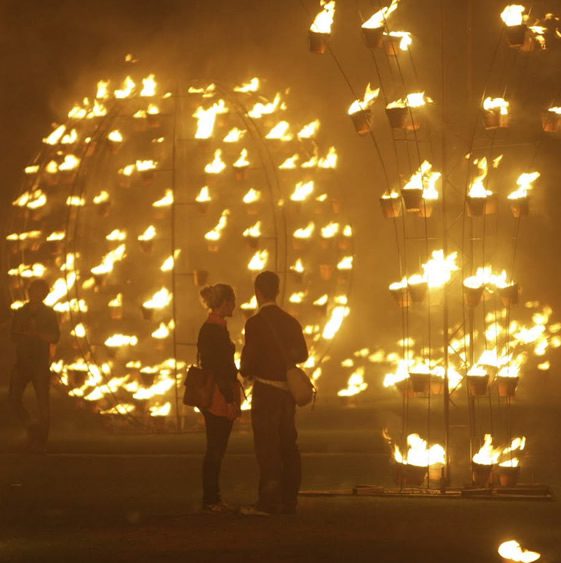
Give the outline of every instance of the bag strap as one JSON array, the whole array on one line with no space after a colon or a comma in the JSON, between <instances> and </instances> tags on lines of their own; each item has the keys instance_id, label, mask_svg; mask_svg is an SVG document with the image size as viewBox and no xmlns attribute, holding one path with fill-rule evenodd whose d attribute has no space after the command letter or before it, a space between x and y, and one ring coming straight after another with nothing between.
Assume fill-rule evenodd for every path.
<instances>
[{"instance_id":1,"label":"bag strap","mask_svg":"<svg viewBox=\"0 0 561 563\"><path fill-rule=\"evenodd\" d=\"M267 319L265 315L261 311L261 316L269 327L273 335L276 342L277 346L280 350L284 360L287 366L287 370L288 369L296 364L290 360L287 353L283 343L278 333L273 324L269 319Z\"/></svg>"}]
</instances>

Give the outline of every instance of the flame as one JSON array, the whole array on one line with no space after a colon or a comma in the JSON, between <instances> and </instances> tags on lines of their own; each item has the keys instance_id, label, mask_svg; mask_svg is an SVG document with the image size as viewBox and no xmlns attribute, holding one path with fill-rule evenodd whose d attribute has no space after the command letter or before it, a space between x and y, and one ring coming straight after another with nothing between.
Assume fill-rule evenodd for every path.
<instances>
[{"instance_id":1,"label":"flame","mask_svg":"<svg viewBox=\"0 0 561 563\"><path fill-rule=\"evenodd\" d=\"M47 236L46 240L49 241L59 241L64 240L66 236L64 231L53 231L52 233Z\"/></svg>"},{"instance_id":2,"label":"flame","mask_svg":"<svg viewBox=\"0 0 561 563\"><path fill-rule=\"evenodd\" d=\"M109 201L109 194L107 191L103 190L94 196L92 200L95 205L98 205Z\"/></svg>"},{"instance_id":3,"label":"flame","mask_svg":"<svg viewBox=\"0 0 561 563\"><path fill-rule=\"evenodd\" d=\"M249 301L245 302L240 305L240 308L247 311L256 310L258 306L256 299L257 298L253 295Z\"/></svg>"},{"instance_id":4,"label":"flame","mask_svg":"<svg viewBox=\"0 0 561 563\"><path fill-rule=\"evenodd\" d=\"M171 412L172 407L171 402L167 402L161 405L154 405L149 408L150 416L155 417L164 416L168 416Z\"/></svg>"},{"instance_id":5,"label":"flame","mask_svg":"<svg viewBox=\"0 0 561 563\"><path fill-rule=\"evenodd\" d=\"M423 199L428 200L437 200L439 195L436 184L441 177L441 172L432 171L432 164L425 160L411 177L403 188L404 190L415 189L423 189Z\"/></svg>"},{"instance_id":6,"label":"flame","mask_svg":"<svg viewBox=\"0 0 561 563\"><path fill-rule=\"evenodd\" d=\"M551 107L546 110L549 112L551 112L557 115L561 115L561 106L554 106L556 107Z\"/></svg>"},{"instance_id":7,"label":"flame","mask_svg":"<svg viewBox=\"0 0 561 563\"><path fill-rule=\"evenodd\" d=\"M338 157L335 147L331 146L328 151L325 157L319 159L318 163L318 167L324 169L335 169L337 165Z\"/></svg>"},{"instance_id":8,"label":"flame","mask_svg":"<svg viewBox=\"0 0 561 563\"><path fill-rule=\"evenodd\" d=\"M226 167L226 165L222 159L222 149L215 149L213 161L207 164L204 169L205 173L210 174L220 174Z\"/></svg>"},{"instance_id":9,"label":"flame","mask_svg":"<svg viewBox=\"0 0 561 563\"><path fill-rule=\"evenodd\" d=\"M304 267L301 258L297 258L295 262L291 265L289 269L294 272L299 273L304 273Z\"/></svg>"},{"instance_id":10,"label":"flame","mask_svg":"<svg viewBox=\"0 0 561 563\"><path fill-rule=\"evenodd\" d=\"M433 101L430 97L426 96L424 92L414 92L409 94L404 98L399 99L389 103L386 107L387 109L398 108L406 108L404 107L414 108L421 107L429 103L432 103Z\"/></svg>"},{"instance_id":11,"label":"flame","mask_svg":"<svg viewBox=\"0 0 561 563\"><path fill-rule=\"evenodd\" d=\"M452 252L445 257L443 250L432 251L431 257L422 267L424 272L424 276L430 288L437 288L442 287L451 280L452 273L460 269L459 268L456 263L457 259L457 252Z\"/></svg>"},{"instance_id":12,"label":"flame","mask_svg":"<svg viewBox=\"0 0 561 563\"><path fill-rule=\"evenodd\" d=\"M137 171L140 172L145 172L156 169L156 168L158 164L156 161L152 160L137 160L135 166Z\"/></svg>"},{"instance_id":13,"label":"flame","mask_svg":"<svg viewBox=\"0 0 561 563\"><path fill-rule=\"evenodd\" d=\"M393 31L388 33L384 32L384 37L396 38L400 38L399 48L403 51L407 51L412 44L412 36L410 32L400 31Z\"/></svg>"},{"instance_id":14,"label":"flame","mask_svg":"<svg viewBox=\"0 0 561 563\"><path fill-rule=\"evenodd\" d=\"M206 203L211 201L211 198L208 186L203 186L195 199L196 202L202 203Z\"/></svg>"},{"instance_id":15,"label":"flame","mask_svg":"<svg viewBox=\"0 0 561 563\"><path fill-rule=\"evenodd\" d=\"M216 90L216 86L213 82L205 87L198 88L193 86L189 87L188 93L193 94L202 94L202 96L208 98L213 96Z\"/></svg>"},{"instance_id":16,"label":"flame","mask_svg":"<svg viewBox=\"0 0 561 563\"><path fill-rule=\"evenodd\" d=\"M293 234L293 237L297 239L309 239L313 234L315 230L315 226L314 222L309 222L307 226L295 230Z\"/></svg>"},{"instance_id":17,"label":"flame","mask_svg":"<svg viewBox=\"0 0 561 563\"><path fill-rule=\"evenodd\" d=\"M533 183L539 178L541 174L536 171L528 173L522 173L518 178L516 182L519 188L512 192L507 196L509 200L519 199L523 198L527 198L529 193L533 187Z\"/></svg>"},{"instance_id":18,"label":"flame","mask_svg":"<svg viewBox=\"0 0 561 563\"><path fill-rule=\"evenodd\" d=\"M86 328L83 323L79 323L75 325L74 329L71 330L71 335L76 337L77 338L85 338L87 334Z\"/></svg>"},{"instance_id":19,"label":"flame","mask_svg":"<svg viewBox=\"0 0 561 563\"><path fill-rule=\"evenodd\" d=\"M154 74L151 74L142 80L143 87L140 93L140 97L151 97L156 95L157 85Z\"/></svg>"},{"instance_id":20,"label":"flame","mask_svg":"<svg viewBox=\"0 0 561 563\"><path fill-rule=\"evenodd\" d=\"M485 434L483 444L477 453L473 455L472 460L476 463L480 465L493 465L497 464L500 456L501 450L500 448L493 448L493 440L491 434Z\"/></svg>"},{"instance_id":21,"label":"flame","mask_svg":"<svg viewBox=\"0 0 561 563\"><path fill-rule=\"evenodd\" d=\"M173 270L175 266L175 262L179 257L181 253L181 249L177 249L174 251L174 255L171 255L166 258L159 269L163 272L168 272Z\"/></svg>"},{"instance_id":22,"label":"flame","mask_svg":"<svg viewBox=\"0 0 561 563\"><path fill-rule=\"evenodd\" d=\"M115 263L123 260L126 256L126 244L120 244L116 249L112 250L105 255L102 259L101 263L95 266L90 269L91 273L95 275L101 275L109 273L113 271Z\"/></svg>"},{"instance_id":23,"label":"flame","mask_svg":"<svg viewBox=\"0 0 561 563\"><path fill-rule=\"evenodd\" d=\"M236 127L234 127L229 131L225 137L224 136L223 142L228 143L233 143L238 142L244 137L247 132L246 130L242 130Z\"/></svg>"},{"instance_id":24,"label":"flame","mask_svg":"<svg viewBox=\"0 0 561 563\"><path fill-rule=\"evenodd\" d=\"M163 287L155 293L153 295L150 299L146 301L142 304L144 308L149 309L163 309L171 303L172 299L172 295L167 288Z\"/></svg>"},{"instance_id":25,"label":"flame","mask_svg":"<svg viewBox=\"0 0 561 563\"><path fill-rule=\"evenodd\" d=\"M399 0L392 0L390 5L382 8L374 13L368 20L363 23L361 27L365 29L378 29L384 27L386 21L391 14L397 9Z\"/></svg>"},{"instance_id":26,"label":"flame","mask_svg":"<svg viewBox=\"0 0 561 563\"><path fill-rule=\"evenodd\" d=\"M328 302L328 296L327 294L323 294L322 296L313 301L313 305L319 307L324 307Z\"/></svg>"},{"instance_id":27,"label":"flame","mask_svg":"<svg viewBox=\"0 0 561 563\"><path fill-rule=\"evenodd\" d=\"M104 344L108 347L136 346L138 343L138 338L133 335L128 335L117 333L112 335L105 340Z\"/></svg>"},{"instance_id":28,"label":"flame","mask_svg":"<svg viewBox=\"0 0 561 563\"><path fill-rule=\"evenodd\" d=\"M297 133L297 137L302 140L303 139L311 139L315 137L319 129L320 125L320 121L321 120L317 119L303 126L301 130Z\"/></svg>"},{"instance_id":29,"label":"flame","mask_svg":"<svg viewBox=\"0 0 561 563\"><path fill-rule=\"evenodd\" d=\"M353 267L353 257L351 256L347 256L343 258L342 258L337 265L337 269L340 271L351 270Z\"/></svg>"},{"instance_id":30,"label":"flame","mask_svg":"<svg viewBox=\"0 0 561 563\"><path fill-rule=\"evenodd\" d=\"M338 234L340 230L340 224L336 222L331 222L325 226L321 228L321 237L325 239L329 239L332 238Z\"/></svg>"},{"instance_id":31,"label":"flame","mask_svg":"<svg viewBox=\"0 0 561 563\"><path fill-rule=\"evenodd\" d=\"M477 167L478 173L471 183L469 188L468 197L475 198L485 198L493 194L493 192L487 189L484 184L484 180L487 178L488 170L487 157L482 157L484 158L474 160L474 163Z\"/></svg>"},{"instance_id":32,"label":"flame","mask_svg":"<svg viewBox=\"0 0 561 563\"><path fill-rule=\"evenodd\" d=\"M235 86L234 89L235 92L244 93L249 93L258 91L260 87L260 81L258 77L253 77L250 81L239 86Z\"/></svg>"},{"instance_id":33,"label":"flame","mask_svg":"<svg viewBox=\"0 0 561 563\"><path fill-rule=\"evenodd\" d=\"M79 166L80 162L80 158L79 158L72 154L68 154L64 156L64 161L58 166L58 170L62 172L66 171L70 171L75 169Z\"/></svg>"},{"instance_id":34,"label":"flame","mask_svg":"<svg viewBox=\"0 0 561 563\"><path fill-rule=\"evenodd\" d=\"M248 192L243 196L242 200L244 204L249 204L258 202L261 198L261 192L258 190L254 190L256 189L252 188L248 190Z\"/></svg>"},{"instance_id":35,"label":"flame","mask_svg":"<svg viewBox=\"0 0 561 563\"><path fill-rule=\"evenodd\" d=\"M152 202L152 206L157 208L171 206L174 202L174 198L173 191L170 189L166 189L163 197L153 203Z\"/></svg>"},{"instance_id":36,"label":"flame","mask_svg":"<svg viewBox=\"0 0 561 563\"><path fill-rule=\"evenodd\" d=\"M109 241L121 241L126 240L127 236L127 235L126 231L118 229L115 229L109 233L105 238Z\"/></svg>"},{"instance_id":37,"label":"flame","mask_svg":"<svg viewBox=\"0 0 561 563\"><path fill-rule=\"evenodd\" d=\"M142 241L149 241L154 239L157 233L156 229L153 225L149 225L142 234L137 237L137 240Z\"/></svg>"},{"instance_id":38,"label":"flame","mask_svg":"<svg viewBox=\"0 0 561 563\"><path fill-rule=\"evenodd\" d=\"M393 190L389 192L388 191L384 192L385 193L381 196L382 198L383 199L398 199L401 197L398 191Z\"/></svg>"},{"instance_id":39,"label":"flame","mask_svg":"<svg viewBox=\"0 0 561 563\"><path fill-rule=\"evenodd\" d=\"M114 97L118 99L122 99L130 97L133 92L136 88L136 84L130 76L127 76L124 80L122 84L121 88L114 91Z\"/></svg>"},{"instance_id":40,"label":"flame","mask_svg":"<svg viewBox=\"0 0 561 563\"><path fill-rule=\"evenodd\" d=\"M233 166L237 168L247 167L250 163L248 159L247 160L248 153L247 149L243 148L238 159L234 162Z\"/></svg>"},{"instance_id":41,"label":"flame","mask_svg":"<svg viewBox=\"0 0 561 563\"><path fill-rule=\"evenodd\" d=\"M314 189L314 182L315 181L311 180L307 182L301 182L303 181L297 183L293 192L290 197L290 200L296 202L300 202L304 201L313 193Z\"/></svg>"},{"instance_id":42,"label":"flame","mask_svg":"<svg viewBox=\"0 0 561 563\"><path fill-rule=\"evenodd\" d=\"M208 232L204 235L206 240L211 241L216 241L220 239L223 231L226 227L228 223L228 218L231 212L227 209L222 212L222 213L216 226L212 230Z\"/></svg>"},{"instance_id":43,"label":"flame","mask_svg":"<svg viewBox=\"0 0 561 563\"><path fill-rule=\"evenodd\" d=\"M348 109L348 114L351 115L361 111L365 111L375 102L378 97L380 92L379 88L375 89L371 89L370 83L368 83L362 100L356 100L352 102Z\"/></svg>"},{"instance_id":44,"label":"flame","mask_svg":"<svg viewBox=\"0 0 561 563\"><path fill-rule=\"evenodd\" d=\"M107 139L112 142L115 143L119 143L123 142L124 139L122 133L118 130L113 130L107 135Z\"/></svg>"},{"instance_id":45,"label":"flame","mask_svg":"<svg viewBox=\"0 0 561 563\"><path fill-rule=\"evenodd\" d=\"M428 448L426 441L417 434L408 434L407 441L408 450L405 456L401 453L399 446L394 445L394 458L396 462L405 465L411 465L419 467L427 467L435 465L442 465L446 461L444 448L440 444L435 444Z\"/></svg>"},{"instance_id":46,"label":"flame","mask_svg":"<svg viewBox=\"0 0 561 563\"><path fill-rule=\"evenodd\" d=\"M519 467L520 463L519 457L513 456L513 454L523 451L525 449L526 441L526 436L520 436L513 439L510 445L506 447L502 450L500 458L507 458L502 461L500 461L499 466L502 467Z\"/></svg>"},{"instance_id":47,"label":"flame","mask_svg":"<svg viewBox=\"0 0 561 563\"><path fill-rule=\"evenodd\" d=\"M281 121L273 127L265 137L267 139L276 139L282 141L289 141L293 139L293 134L289 132L290 124L286 121Z\"/></svg>"},{"instance_id":48,"label":"flame","mask_svg":"<svg viewBox=\"0 0 561 563\"><path fill-rule=\"evenodd\" d=\"M300 304L303 302L306 295L306 292L302 291L297 291L299 292L294 292L290 295L289 300L290 303L296 304Z\"/></svg>"},{"instance_id":49,"label":"flame","mask_svg":"<svg viewBox=\"0 0 561 563\"><path fill-rule=\"evenodd\" d=\"M347 387L338 391L338 396L343 397L349 397L354 396L364 391L368 388L368 384L364 381L365 369L364 367L359 367L351 374L349 378L347 383Z\"/></svg>"},{"instance_id":50,"label":"flame","mask_svg":"<svg viewBox=\"0 0 561 563\"><path fill-rule=\"evenodd\" d=\"M509 115L509 102L502 98L496 98L486 97L483 103L483 110L488 111L499 110L500 115Z\"/></svg>"},{"instance_id":51,"label":"flame","mask_svg":"<svg viewBox=\"0 0 561 563\"><path fill-rule=\"evenodd\" d=\"M252 109L248 111L248 116L254 119L259 119L265 115L269 115L275 112L279 109L285 109L286 106L282 100L280 93L277 93L273 101L264 103L262 102L258 102L254 105Z\"/></svg>"},{"instance_id":52,"label":"flame","mask_svg":"<svg viewBox=\"0 0 561 563\"><path fill-rule=\"evenodd\" d=\"M269 252L265 249L266 250L258 250L253 256L248 264L248 270L253 271L261 271L266 268L269 256Z\"/></svg>"},{"instance_id":53,"label":"flame","mask_svg":"<svg viewBox=\"0 0 561 563\"><path fill-rule=\"evenodd\" d=\"M108 307L115 308L117 308L122 307L123 303L123 295L122 293L118 293L115 297L108 302Z\"/></svg>"},{"instance_id":54,"label":"flame","mask_svg":"<svg viewBox=\"0 0 561 563\"><path fill-rule=\"evenodd\" d=\"M78 196L68 196L66 200L66 205L69 206L79 207L83 206L87 203L86 202L85 198Z\"/></svg>"},{"instance_id":55,"label":"flame","mask_svg":"<svg viewBox=\"0 0 561 563\"><path fill-rule=\"evenodd\" d=\"M344 320L350 312L350 308L342 305L334 307L329 318L324 327L322 334L323 339L328 340L332 340L335 336L341 327Z\"/></svg>"},{"instance_id":56,"label":"flame","mask_svg":"<svg viewBox=\"0 0 561 563\"><path fill-rule=\"evenodd\" d=\"M279 169L296 169L297 165L297 163L300 157L298 154L295 154L290 157L286 158L279 166Z\"/></svg>"},{"instance_id":57,"label":"flame","mask_svg":"<svg viewBox=\"0 0 561 563\"><path fill-rule=\"evenodd\" d=\"M523 15L526 9L523 5L514 4L512 5L507 5L502 12L500 16L506 26L510 27L514 26L523 25L524 16Z\"/></svg>"},{"instance_id":58,"label":"flame","mask_svg":"<svg viewBox=\"0 0 561 563\"><path fill-rule=\"evenodd\" d=\"M323 9L317 14L309 30L315 33L331 34L335 11L335 0L320 0L320 5Z\"/></svg>"},{"instance_id":59,"label":"flame","mask_svg":"<svg viewBox=\"0 0 561 563\"><path fill-rule=\"evenodd\" d=\"M64 135L61 140L61 144L73 144L77 142L78 140L78 134L76 130L77 129L72 129L72 130Z\"/></svg>"},{"instance_id":60,"label":"flame","mask_svg":"<svg viewBox=\"0 0 561 563\"><path fill-rule=\"evenodd\" d=\"M217 115L227 114L228 112L225 101L221 99L205 110L202 106L198 107L193 115L197 120L197 129L195 133L195 139L210 139L213 135Z\"/></svg>"},{"instance_id":61,"label":"flame","mask_svg":"<svg viewBox=\"0 0 561 563\"><path fill-rule=\"evenodd\" d=\"M51 145L55 145L59 143L66 129L65 125L60 125L53 130L46 138L43 138L43 143Z\"/></svg>"},{"instance_id":62,"label":"flame","mask_svg":"<svg viewBox=\"0 0 561 563\"><path fill-rule=\"evenodd\" d=\"M109 81L107 81L101 80L97 82L97 87L96 98L99 99L108 99L109 97Z\"/></svg>"},{"instance_id":63,"label":"flame","mask_svg":"<svg viewBox=\"0 0 561 563\"><path fill-rule=\"evenodd\" d=\"M20 233L13 233L6 236L6 239L9 240L14 241L31 240L40 238L42 233L40 230L36 230L32 231L28 231Z\"/></svg>"},{"instance_id":64,"label":"flame","mask_svg":"<svg viewBox=\"0 0 561 563\"><path fill-rule=\"evenodd\" d=\"M261 221L259 220L252 226L251 226L244 230L243 235L244 237L255 238L259 238L261 235Z\"/></svg>"},{"instance_id":65,"label":"flame","mask_svg":"<svg viewBox=\"0 0 561 563\"><path fill-rule=\"evenodd\" d=\"M498 551L499 555L505 560L523 563L532 563L541 557L540 553L527 550L521 547L518 541L514 540L509 540L500 544Z\"/></svg>"},{"instance_id":66,"label":"flame","mask_svg":"<svg viewBox=\"0 0 561 563\"><path fill-rule=\"evenodd\" d=\"M24 168L24 173L30 175L35 174L39 171L40 167L39 165L29 165Z\"/></svg>"},{"instance_id":67,"label":"flame","mask_svg":"<svg viewBox=\"0 0 561 563\"><path fill-rule=\"evenodd\" d=\"M37 209L42 207L46 205L47 201L47 197L45 193L40 189L36 189L31 192L25 192L12 202L13 206L21 207L25 207L29 209Z\"/></svg>"},{"instance_id":68,"label":"flame","mask_svg":"<svg viewBox=\"0 0 561 563\"><path fill-rule=\"evenodd\" d=\"M9 269L8 274L10 276L18 276L24 278L43 277L45 274L47 269L43 264L39 263L35 263L30 265L21 264L15 268Z\"/></svg>"},{"instance_id":69,"label":"flame","mask_svg":"<svg viewBox=\"0 0 561 563\"><path fill-rule=\"evenodd\" d=\"M156 339L161 340L168 338L175 326L173 318L168 324L161 322L156 330L151 333L151 336Z\"/></svg>"}]
</instances>

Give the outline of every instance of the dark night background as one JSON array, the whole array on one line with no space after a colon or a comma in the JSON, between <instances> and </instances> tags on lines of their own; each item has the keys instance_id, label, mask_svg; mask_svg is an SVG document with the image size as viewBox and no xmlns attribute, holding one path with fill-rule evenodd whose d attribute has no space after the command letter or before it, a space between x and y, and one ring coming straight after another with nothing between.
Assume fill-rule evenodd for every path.
<instances>
[{"instance_id":1,"label":"dark night background","mask_svg":"<svg viewBox=\"0 0 561 563\"><path fill-rule=\"evenodd\" d=\"M159 77L200 78L234 84L255 75L265 78L273 91L290 88L291 107L321 118L324 143L334 142L340 150L339 178L343 188L346 213L355 228L356 252L351 316L345 324L335 348L343 355L363 346L390 346L399 336L399 314L386 289L389 282L399 278L391 225L382 218L377 200L385 188L372 144L355 134L345 111L353 97L331 57L311 55L307 49L307 30L318 6L311 1L126 1L28 1L0 2L0 111L2 115L0 165L2 172L2 206L4 217L10 212L10 203L20 188L25 164L34 157L53 122L61 122L71 104L94 91L96 80L122 71L123 54L133 52L145 68ZM470 147L474 117L484 86L492 96L500 95L507 84L516 126L506 141L514 143L527 142L513 160L506 159L496 187L504 196L518 174L534 165L543 173L536 189L531 216L523 221L519 238L517 262L513 275L522 285L525 299L539 299L561 309L558 287L561 271L559 260L561 198L559 194L558 139L544 136L539 127L539 110L560 98L559 47L518 57L500 39L500 1L445 2L447 25L441 38L441 1L426 0L403 3L392 18L393 28L412 31L416 75L402 62L408 90L423 89L436 100L431 115L435 133L431 162L440 170L441 99L445 98L446 144L454 185L449 188L450 222L455 224L459 209L457 202L463 191L464 156ZM360 36L358 9L366 16L379 6L377 2L348 1L338 3L332 46L353 88L361 92L367 81L378 84L372 63ZM398 185L382 103L375 108L375 128L393 184ZM510 270L513 226L504 206L498 229L502 241L498 256ZM546 13L560 3L534 2L534 13ZM390 99L402 95L399 85L386 80ZM461 246L457 231L451 233L450 249ZM436 237L441 235L438 218L431 228ZM447 78L443 90L441 76L443 59ZM8 317L8 296L3 303L4 318ZM446 46L441 60L441 40ZM467 31L472 21L471 41ZM489 143L479 134L479 142Z\"/></svg>"}]
</instances>

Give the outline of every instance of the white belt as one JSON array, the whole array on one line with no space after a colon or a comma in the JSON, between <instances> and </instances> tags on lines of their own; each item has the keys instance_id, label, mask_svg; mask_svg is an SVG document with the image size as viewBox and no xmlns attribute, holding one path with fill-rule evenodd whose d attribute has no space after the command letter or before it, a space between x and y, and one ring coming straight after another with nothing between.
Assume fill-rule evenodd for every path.
<instances>
[{"instance_id":1,"label":"white belt","mask_svg":"<svg viewBox=\"0 0 561 563\"><path fill-rule=\"evenodd\" d=\"M289 390L288 383L284 381L277 381L264 379L256 377L254 377L254 380L259 382L288 392Z\"/></svg>"}]
</instances>

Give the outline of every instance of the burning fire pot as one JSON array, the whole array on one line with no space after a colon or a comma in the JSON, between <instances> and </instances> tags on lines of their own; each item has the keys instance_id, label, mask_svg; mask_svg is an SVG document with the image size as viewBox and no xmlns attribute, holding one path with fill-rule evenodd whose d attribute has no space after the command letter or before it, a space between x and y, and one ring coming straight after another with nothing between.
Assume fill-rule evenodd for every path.
<instances>
[{"instance_id":1,"label":"burning fire pot","mask_svg":"<svg viewBox=\"0 0 561 563\"><path fill-rule=\"evenodd\" d=\"M517 48L524 52L528 52L533 50L535 45L534 40L527 26L523 24L519 25L507 26L505 31L507 40L510 47Z\"/></svg>"},{"instance_id":2,"label":"burning fire pot","mask_svg":"<svg viewBox=\"0 0 561 563\"><path fill-rule=\"evenodd\" d=\"M509 199L510 207L513 217L518 218L529 215L529 197L520 197L522 198Z\"/></svg>"},{"instance_id":3,"label":"burning fire pot","mask_svg":"<svg viewBox=\"0 0 561 563\"><path fill-rule=\"evenodd\" d=\"M423 204L423 190L419 188L412 188L408 189L402 189L401 192L406 210L412 212L418 212L421 208Z\"/></svg>"},{"instance_id":4,"label":"burning fire pot","mask_svg":"<svg viewBox=\"0 0 561 563\"><path fill-rule=\"evenodd\" d=\"M488 373L484 373L476 375L467 373L469 374L466 377L470 394L473 396L483 396L487 394L489 382L490 377Z\"/></svg>"},{"instance_id":5,"label":"burning fire pot","mask_svg":"<svg viewBox=\"0 0 561 563\"><path fill-rule=\"evenodd\" d=\"M561 128L561 113L554 112L550 109L542 114L542 127L544 132L548 132L553 133L558 132Z\"/></svg>"},{"instance_id":6,"label":"burning fire pot","mask_svg":"<svg viewBox=\"0 0 561 563\"><path fill-rule=\"evenodd\" d=\"M519 377L504 377L499 374L496 379L498 392L499 397L511 397L515 396L516 391L519 381Z\"/></svg>"},{"instance_id":7,"label":"burning fire pot","mask_svg":"<svg viewBox=\"0 0 561 563\"><path fill-rule=\"evenodd\" d=\"M309 49L311 53L323 55L327 51L328 47L329 40L331 35L330 33L324 33L316 32L309 30Z\"/></svg>"},{"instance_id":8,"label":"burning fire pot","mask_svg":"<svg viewBox=\"0 0 561 563\"><path fill-rule=\"evenodd\" d=\"M365 135L369 133L371 129L372 121L372 115L370 109L363 109L350 115L356 132L360 135Z\"/></svg>"},{"instance_id":9,"label":"burning fire pot","mask_svg":"<svg viewBox=\"0 0 561 563\"><path fill-rule=\"evenodd\" d=\"M492 475L493 465L483 465L472 461L472 481L475 486L480 487L490 487L492 482Z\"/></svg>"},{"instance_id":10,"label":"burning fire pot","mask_svg":"<svg viewBox=\"0 0 561 563\"><path fill-rule=\"evenodd\" d=\"M413 117L412 109L408 107L393 107L385 109L391 128L404 129L410 131L414 131L420 129L420 122Z\"/></svg>"},{"instance_id":11,"label":"burning fire pot","mask_svg":"<svg viewBox=\"0 0 561 563\"><path fill-rule=\"evenodd\" d=\"M474 286L468 286L464 284L464 297L466 304L470 307L476 307L481 301L485 287L484 285Z\"/></svg>"},{"instance_id":12,"label":"burning fire pot","mask_svg":"<svg viewBox=\"0 0 561 563\"><path fill-rule=\"evenodd\" d=\"M418 393L428 394L430 389L430 382L431 378L428 373L420 372L410 372L409 375L413 392Z\"/></svg>"},{"instance_id":13,"label":"burning fire pot","mask_svg":"<svg viewBox=\"0 0 561 563\"><path fill-rule=\"evenodd\" d=\"M366 46L371 49L374 49L382 47L384 36L383 37L384 28L382 27L370 28L366 27L362 27L363 36Z\"/></svg>"},{"instance_id":14,"label":"burning fire pot","mask_svg":"<svg viewBox=\"0 0 561 563\"><path fill-rule=\"evenodd\" d=\"M382 212L385 218L396 218L401 216L402 210L402 204L401 199L396 192L395 197L393 195L387 196L382 196L380 199L380 203Z\"/></svg>"},{"instance_id":15,"label":"burning fire pot","mask_svg":"<svg viewBox=\"0 0 561 563\"><path fill-rule=\"evenodd\" d=\"M513 283L504 287L500 287L498 290L499 295L504 306L509 307L518 304L519 300L519 286L517 283Z\"/></svg>"},{"instance_id":16,"label":"burning fire pot","mask_svg":"<svg viewBox=\"0 0 561 563\"><path fill-rule=\"evenodd\" d=\"M401 488L410 487L420 487L424 482L428 472L427 467L396 463L394 466L394 480Z\"/></svg>"},{"instance_id":17,"label":"burning fire pot","mask_svg":"<svg viewBox=\"0 0 561 563\"><path fill-rule=\"evenodd\" d=\"M505 128L509 127L510 115L501 113L500 108L493 108L491 109L484 110L483 115L484 125L485 129L490 129Z\"/></svg>"},{"instance_id":18,"label":"burning fire pot","mask_svg":"<svg viewBox=\"0 0 561 563\"><path fill-rule=\"evenodd\" d=\"M499 465L494 467L493 475L495 484L496 483L501 487L512 487L516 486L519 478L520 470L520 466L512 467Z\"/></svg>"},{"instance_id":19,"label":"burning fire pot","mask_svg":"<svg viewBox=\"0 0 561 563\"><path fill-rule=\"evenodd\" d=\"M479 217L479 216L495 214L497 210L497 199L495 193L486 197L473 197L468 195L466 199L467 205L468 216L473 217Z\"/></svg>"},{"instance_id":20,"label":"burning fire pot","mask_svg":"<svg viewBox=\"0 0 561 563\"><path fill-rule=\"evenodd\" d=\"M201 287L205 285L207 283L209 275L208 271L204 270L194 270L193 275L194 283L196 287Z\"/></svg>"}]
</instances>

